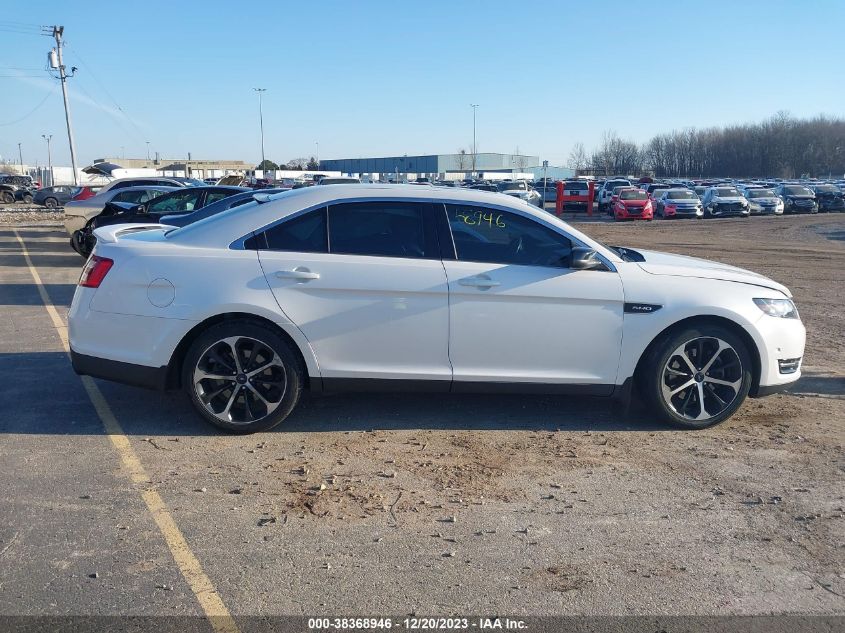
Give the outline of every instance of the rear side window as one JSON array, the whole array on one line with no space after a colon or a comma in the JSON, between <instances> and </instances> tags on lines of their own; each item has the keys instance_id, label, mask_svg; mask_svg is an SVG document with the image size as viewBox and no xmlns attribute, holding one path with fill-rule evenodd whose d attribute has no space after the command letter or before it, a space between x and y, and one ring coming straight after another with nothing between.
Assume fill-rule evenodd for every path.
<instances>
[{"instance_id":1,"label":"rear side window","mask_svg":"<svg viewBox=\"0 0 845 633\"><path fill-rule=\"evenodd\" d=\"M324 253L328 252L326 208L325 207L307 213L279 224L265 231L266 249L274 251L284 251L310 253Z\"/></svg>"},{"instance_id":2,"label":"rear side window","mask_svg":"<svg viewBox=\"0 0 845 633\"><path fill-rule=\"evenodd\" d=\"M379 201L330 205L328 213L329 241L331 253L389 257L422 258L437 256L433 236L428 236L425 219L426 205L420 203Z\"/></svg>"}]
</instances>

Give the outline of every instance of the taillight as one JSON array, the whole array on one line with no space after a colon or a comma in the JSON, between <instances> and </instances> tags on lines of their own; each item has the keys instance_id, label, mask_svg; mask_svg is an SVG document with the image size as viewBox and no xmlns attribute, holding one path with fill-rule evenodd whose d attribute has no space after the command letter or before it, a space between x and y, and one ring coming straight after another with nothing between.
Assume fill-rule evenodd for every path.
<instances>
[{"instance_id":1,"label":"taillight","mask_svg":"<svg viewBox=\"0 0 845 633\"><path fill-rule=\"evenodd\" d=\"M86 263L80 276L79 282L79 286L91 288L98 288L114 263L112 259L92 255Z\"/></svg>"}]
</instances>

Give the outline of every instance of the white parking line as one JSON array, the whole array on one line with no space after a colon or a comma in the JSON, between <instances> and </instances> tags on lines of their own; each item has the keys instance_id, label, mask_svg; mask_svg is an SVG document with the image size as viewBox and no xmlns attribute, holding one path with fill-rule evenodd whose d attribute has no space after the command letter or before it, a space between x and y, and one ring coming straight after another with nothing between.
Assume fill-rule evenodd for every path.
<instances>
[{"instance_id":1,"label":"white parking line","mask_svg":"<svg viewBox=\"0 0 845 633\"><path fill-rule=\"evenodd\" d=\"M215 633L240 633L236 623L188 544L167 506L156 490L148 488L141 490L141 496L160 531L180 571L194 594ZM149 478L130 442L96 383L89 376L82 376L81 381L105 429L106 433L117 452L132 484L149 484ZM61 341L64 351L70 355L67 326L49 296L24 242L17 230L13 229L14 233L45 308Z\"/></svg>"}]
</instances>

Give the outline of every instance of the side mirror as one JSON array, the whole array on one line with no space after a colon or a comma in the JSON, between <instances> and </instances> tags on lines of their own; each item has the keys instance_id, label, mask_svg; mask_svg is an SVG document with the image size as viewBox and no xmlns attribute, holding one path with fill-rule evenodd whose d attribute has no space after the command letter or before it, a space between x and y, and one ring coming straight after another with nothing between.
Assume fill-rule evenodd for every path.
<instances>
[{"instance_id":1,"label":"side mirror","mask_svg":"<svg viewBox=\"0 0 845 633\"><path fill-rule=\"evenodd\" d=\"M140 214L146 213L146 205L142 203L131 207L130 211L133 213Z\"/></svg>"},{"instance_id":2,"label":"side mirror","mask_svg":"<svg viewBox=\"0 0 845 633\"><path fill-rule=\"evenodd\" d=\"M599 258L596 252L592 249L585 247L573 247L571 253L571 261L570 268L574 270L586 270L605 269L605 264Z\"/></svg>"}]
</instances>

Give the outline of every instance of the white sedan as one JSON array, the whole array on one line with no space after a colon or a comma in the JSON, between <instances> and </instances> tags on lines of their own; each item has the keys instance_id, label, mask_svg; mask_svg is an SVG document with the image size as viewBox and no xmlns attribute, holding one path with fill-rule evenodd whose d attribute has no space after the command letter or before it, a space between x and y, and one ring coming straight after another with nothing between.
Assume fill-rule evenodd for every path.
<instances>
[{"instance_id":1,"label":"white sedan","mask_svg":"<svg viewBox=\"0 0 845 633\"><path fill-rule=\"evenodd\" d=\"M68 315L73 368L79 373L157 389L184 388L200 415L218 427L238 432L264 431L285 420L304 391L375 390L470 391L583 394L628 400L637 391L660 419L685 427L703 428L731 417L745 399L782 390L799 378L806 333L787 288L761 275L718 263L668 254L604 246L551 215L516 198L468 189L359 184L304 188L273 195L256 194L257 200L182 228L154 225L116 225L96 230L97 246L83 272Z\"/></svg>"}]
</instances>

